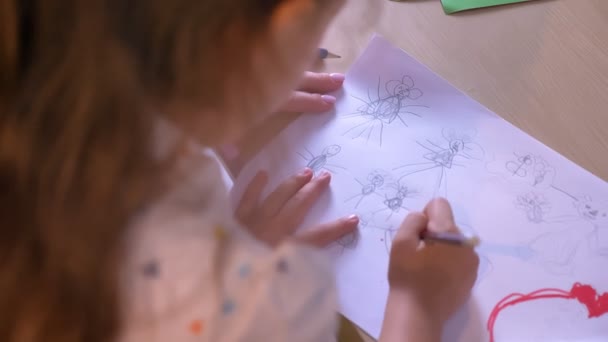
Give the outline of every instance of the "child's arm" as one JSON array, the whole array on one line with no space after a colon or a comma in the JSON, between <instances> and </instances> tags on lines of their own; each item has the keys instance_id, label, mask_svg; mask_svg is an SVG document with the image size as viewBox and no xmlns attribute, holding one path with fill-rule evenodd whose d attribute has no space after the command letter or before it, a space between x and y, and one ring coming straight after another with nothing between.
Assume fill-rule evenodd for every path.
<instances>
[{"instance_id":1,"label":"child's arm","mask_svg":"<svg viewBox=\"0 0 608 342\"><path fill-rule=\"evenodd\" d=\"M437 342L441 340L443 326L453 313L465 302L475 281L479 260L473 248L424 243L420 238L421 233L426 230L437 232L458 231L448 202L439 198L429 203L423 213L413 213L408 216L402 225L393 242L389 268L389 278L390 290L380 342L398 341Z\"/></svg>"},{"instance_id":2,"label":"child's arm","mask_svg":"<svg viewBox=\"0 0 608 342\"><path fill-rule=\"evenodd\" d=\"M426 309L421 303L417 303L416 298L412 298L412 294L405 289L397 288L391 288L389 293L381 335L379 342L404 341L433 342L440 341L442 328L442 323L430 313Z\"/></svg>"}]
</instances>

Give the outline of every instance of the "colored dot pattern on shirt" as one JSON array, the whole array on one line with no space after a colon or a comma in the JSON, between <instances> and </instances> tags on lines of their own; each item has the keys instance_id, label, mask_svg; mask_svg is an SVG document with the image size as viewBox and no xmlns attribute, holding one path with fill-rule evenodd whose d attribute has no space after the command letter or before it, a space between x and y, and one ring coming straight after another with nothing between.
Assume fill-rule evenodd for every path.
<instances>
[{"instance_id":1,"label":"colored dot pattern on shirt","mask_svg":"<svg viewBox=\"0 0 608 342\"><path fill-rule=\"evenodd\" d=\"M229 315L235 311L236 307L235 303L232 300L228 299L226 300L225 300L222 306L222 313L225 315Z\"/></svg>"},{"instance_id":2,"label":"colored dot pattern on shirt","mask_svg":"<svg viewBox=\"0 0 608 342\"><path fill-rule=\"evenodd\" d=\"M190 332L194 335L196 336L200 336L203 332L204 328L204 322L201 320L194 320L190 323L189 328Z\"/></svg>"},{"instance_id":3,"label":"colored dot pattern on shirt","mask_svg":"<svg viewBox=\"0 0 608 342\"><path fill-rule=\"evenodd\" d=\"M284 259L280 259L277 263L276 268L277 266L277 271L281 273L287 273L288 271L288 264L286 260Z\"/></svg>"},{"instance_id":4,"label":"colored dot pattern on shirt","mask_svg":"<svg viewBox=\"0 0 608 342\"><path fill-rule=\"evenodd\" d=\"M160 272L160 267L157 261L155 260L151 260L143 265L142 270L143 275L146 277L151 278L156 278L159 276Z\"/></svg>"},{"instance_id":5,"label":"colored dot pattern on shirt","mask_svg":"<svg viewBox=\"0 0 608 342\"><path fill-rule=\"evenodd\" d=\"M249 264L244 264L239 267L238 273L241 278L245 278L249 276L251 273L251 265Z\"/></svg>"},{"instance_id":6,"label":"colored dot pattern on shirt","mask_svg":"<svg viewBox=\"0 0 608 342\"><path fill-rule=\"evenodd\" d=\"M216 239L216 240L221 241L226 240L228 236L228 234L224 227L220 225L217 225L214 230L214 235Z\"/></svg>"}]
</instances>

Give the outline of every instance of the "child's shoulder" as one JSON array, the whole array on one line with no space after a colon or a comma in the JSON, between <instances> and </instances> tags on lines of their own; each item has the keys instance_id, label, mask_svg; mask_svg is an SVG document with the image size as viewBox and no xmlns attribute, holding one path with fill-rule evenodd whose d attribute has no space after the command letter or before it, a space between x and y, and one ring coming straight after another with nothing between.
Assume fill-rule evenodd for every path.
<instances>
[{"instance_id":1,"label":"child's shoulder","mask_svg":"<svg viewBox=\"0 0 608 342\"><path fill-rule=\"evenodd\" d=\"M283 245L276 249L267 248L252 237L234 219L228 197L228 189L223 185L220 165L206 153L186 162L182 182L135 218L125 241L125 257L123 269L123 299L127 329L126 341L172 341L190 340L194 335L211 336L210 326L224 329L222 339L212 338L213 341L231 341L236 339L223 339L229 326L242 326L236 340L274 329L258 322L259 315L267 317L272 324L297 326L288 318L308 306L319 310L309 318L314 322L309 332L318 334L320 329L331 335L333 327L331 323L336 307L330 264L318 251L290 244ZM321 323L316 320L320 317L328 322ZM279 341L270 337L266 341Z\"/></svg>"}]
</instances>

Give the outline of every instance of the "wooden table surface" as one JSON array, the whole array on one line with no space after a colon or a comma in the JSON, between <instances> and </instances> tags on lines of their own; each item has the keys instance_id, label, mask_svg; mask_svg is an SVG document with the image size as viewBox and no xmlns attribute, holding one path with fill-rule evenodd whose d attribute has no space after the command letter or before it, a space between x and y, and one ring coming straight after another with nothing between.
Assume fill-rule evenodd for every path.
<instances>
[{"instance_id":1,"label":"wooden table surface","mask_svg":"<svg viewBox=\"0 0 608 342\"><path fill-rule=\"evenodd\" d=\"M476 10L448 16L444 14L439 0L410 0L406 2L393 2L386 0L349 0L343 11L335 21L327 35L323 46L344 57L338 60L328 60L318 69L333 72L346 72L365 47L373 33L379 33L420 61L458 88L505 119L560 153L603 179L608 181L608 0L537 0L526 3ZM280 115L245 137L240 147L241 155L236 159L226 163L235 176L245 162L295 116Z\"/></svg>"}]
</instances>

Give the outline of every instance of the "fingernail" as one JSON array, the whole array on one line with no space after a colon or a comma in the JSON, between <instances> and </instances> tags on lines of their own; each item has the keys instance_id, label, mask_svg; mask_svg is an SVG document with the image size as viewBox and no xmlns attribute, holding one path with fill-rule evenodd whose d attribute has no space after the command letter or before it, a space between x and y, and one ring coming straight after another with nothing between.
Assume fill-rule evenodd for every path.
<instances>
[{"instance_id":1,"label":"fingernail","mask_svg":"<svg viewBox=\"0 0 608 342\"><path fill-rule=\"evenodd\" d=\"M348 222L353 223L358 223L359 221L359 217L356 215L350 215L347 219Z\"/></svg>"},{"instance_id":2,"label":"fingernail","mask_svg":"<svg viewBox=\"0 0 608 342\"><path fill-rule=\"evenodd\" d=\"M312 172L312 170L311 169L307 167L307 168L304 169L301 173L302 176L309 176Z\"/></svg>"},{"instance_id":3,"label":"fingernail","mask_svg":"<svg viewBox=\"0 0 608 342\"><path fill-rule=\"evenodd\" d=\"M322 95L321 97L323 101L327 103L332 105L336 103L336 98L334 96L328 95Z\"/></svg>"},{"instance_id":4,"label":"fingernail","mask_svg":"<svg viewBox=\"0 0 608 342\"><path fill-rule=\"evenodd\" d=\"M338 73L333 73L329 75L332 80L337 83L343 83L345 79L345 75Z\"/></svg>"},{"instance_id":5,"label":"fingernail","mask_svg":"<svg viewBox=\"0 0 608 342\"><path fill-rule=\"evenodd\" d=\"M325 171L324 171L320 174L319 178L322 180L329 179L331 175L329 172Z\"/></svg>"}]
</instances>

